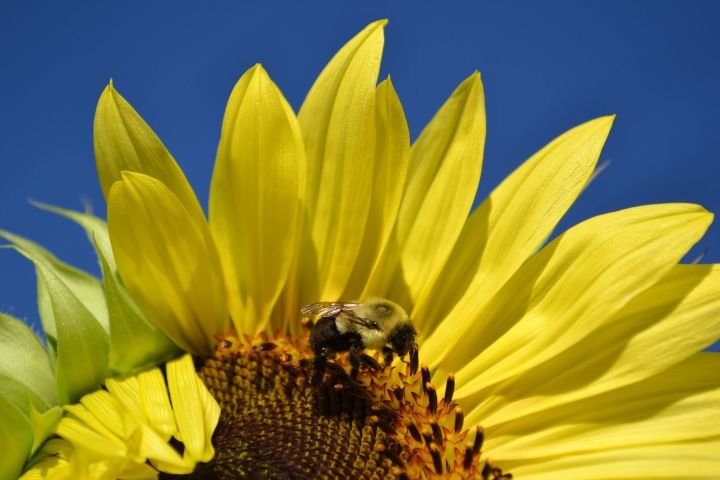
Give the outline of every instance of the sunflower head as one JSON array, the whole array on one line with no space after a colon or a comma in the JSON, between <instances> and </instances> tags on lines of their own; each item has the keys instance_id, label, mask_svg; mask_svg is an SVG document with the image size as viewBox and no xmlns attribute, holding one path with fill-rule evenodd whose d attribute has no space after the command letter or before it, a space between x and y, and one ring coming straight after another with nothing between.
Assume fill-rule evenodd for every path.
<instances>
[{"instance_id":1,"label":"sunflower head","mask_svg":"<svg viewBox=\"0 0 720 480\"><path fill-rule=\"evenodd\" d=\"M348 374L351 364L347 355L335 358L319 385L312 383L313 358L307 335L297 338L261 335L255 338L224 337L214 356L206 361L199 370L200 376L223 408L214 440L218 452L215 458L195 473L192 478L420 478L431 476L454 478L476 478L482 471L479 462L483 440L483 430L464 426L462 408L453 402L454 377L448 377L444 395L440 399L429 379L430 373L427 367L413 374L410 362L381 368L362 368L355 379Z\"/></svg>"},{"instance_id":2,"label":"sunflower head","mask_svg":"<svg viewBox=\"0 0 720 480\"><path fill-rule=\"evenodd\" d=\"M107 223L91 215L44 206L79 223L88 233L101 261L102 281L71 267L32 242L0 230L0 235L37 266L40 310L48 348L17 320L0 317L1 407L13 412L0 422L12 460L0 466L0 476L71 478L479 478L486 479L714 478L720 468L720 422L707 421L720 397L717 355L699 352L720 337L720 271L717 266L678 264L713 219L697 204L668 204L637 207L594 217L552 238L560 219L589 183L614 118L604 115L564 132L521 165L475 209L471 209L482 169L486 128L484 89L477 71L463 80L412 144L400 99L390 78L377 83L386 21L371 23L342 47L320 74L296 115L262 65L252 66L235 84L224 113L206 216L188 181L163 143L111 83L101 94L94 121L97 171L107 204ZM26 352L36 369L13 361Z\"/></svg>"}]
</instances>

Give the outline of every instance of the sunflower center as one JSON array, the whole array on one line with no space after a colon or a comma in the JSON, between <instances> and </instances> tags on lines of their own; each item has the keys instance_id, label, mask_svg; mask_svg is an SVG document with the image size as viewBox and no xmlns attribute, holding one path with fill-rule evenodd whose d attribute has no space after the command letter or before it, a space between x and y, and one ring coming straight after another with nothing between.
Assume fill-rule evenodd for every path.
<instances>
[{"instance_id":1,"label":"sunflower center","mask_svg":"<svg viewBox=\"0 0 720 480\"><path fill-rule=\"evenodd\" d=\"M262 338L223 338L215 355L200 366L199 375L222 408L219 424L213 437L216 454L212 461L199 467L192 476L198 479L212 478L227 479L245 478L264 479L370 478L387 479L412 478L512 478L498 469L480 461L484 433L481 428L474 429L474 437L463 425L463 412L452 400L454 378L448 378L444 397L440 399L430 381L429 369L425 368L411 376L408 369L395 366L362 369L355 380L348 375L348 359L343 354L332 360L321 385L311 385L312 359L306 337L297 341L283 336Z\"/></svg>"}]
</instances>

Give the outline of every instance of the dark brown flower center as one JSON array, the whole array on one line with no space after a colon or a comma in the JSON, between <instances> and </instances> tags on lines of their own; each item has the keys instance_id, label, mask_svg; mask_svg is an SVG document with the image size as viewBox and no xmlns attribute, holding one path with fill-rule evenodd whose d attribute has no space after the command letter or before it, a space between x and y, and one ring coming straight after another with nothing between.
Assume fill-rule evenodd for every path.
<instances>
[{"instance_id":1,"label":"dark brown flower center","mask_svg":"<svg viewBox=\"0 0 720 480\"><path fill-rule=\"evenodd\" d=\"M348 376L347 358L341 354L332 362L321 386L310 385L312 356L304 338L298 341L280 336L273 339L227 337L221 342L215 355L200 365L199 374L222 408L221 418L213 437L216 454L212 461L199 467L191 477L198 479L321 479L480 478L491 479L512 477L479 461L484 434L478 427L472 442L468 442L469 432L463 425L463 411L452 402L453 378L448 379L444 397L440 400L429 380L429 372L426 368L414 375L394 371L396 367L384 367L379 370L363 369L356 380Z\"/></svg>"}]
</instances>

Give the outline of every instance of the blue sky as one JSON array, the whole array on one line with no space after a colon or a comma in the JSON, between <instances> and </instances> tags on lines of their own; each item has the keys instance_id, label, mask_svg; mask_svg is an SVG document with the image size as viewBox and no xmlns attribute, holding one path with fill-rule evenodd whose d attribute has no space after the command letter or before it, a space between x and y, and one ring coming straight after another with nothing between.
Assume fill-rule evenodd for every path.
<instances>
[{"instance_id":1,"label":"blue sky","mask_svg":"<svg viewBox=\"0 0 720 480\"><path fill-rule=\"evenodd\" d=\"M0 154L0 227L40 241L64 260L96 273L96 260L79 227L29 206L28 198L76 209L87 199L103 217L104 204L95 173L92 145L92 120L97 97L110 78L158 133L184 169L200 198L205 202L226 96L241 73L260 61L296 109L315 78L338 47L371 20L390 18L381 76L391 75L403 103L414 138L457 84L476 69L482 74L487 100L488 133L480 199L523 160L564 130L596 116L615 112L618 117L602 157L612 163L570 211L559 230L599 213L655 202L694 202L720 213L718 178L720 149L720 39L718 2L607 1L603 2L471 1L426 2L397 0L384 2L369 1L203 2L162 1L92 2L5 1L0 4ZM11 251L0 250L0 310L37 323L34 273L27 261ZM714 224L689 259L706 250L705 262L720 262L720 226Z\"/></svg>"}]
</instances>

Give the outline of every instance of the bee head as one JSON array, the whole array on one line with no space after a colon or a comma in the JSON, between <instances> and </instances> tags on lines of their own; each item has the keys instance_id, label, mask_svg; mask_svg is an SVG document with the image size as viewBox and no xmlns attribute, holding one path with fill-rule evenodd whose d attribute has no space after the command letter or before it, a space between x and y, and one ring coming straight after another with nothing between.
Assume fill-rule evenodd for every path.
<instances>
[{"instance_id":1,"label":"bee head","mask_svg":"<svg viewBox=\"0 0 720 480\"><path fill-rule=\"evenodd\" d=\"M408 353L411 349L416 348L416 341L417 333L411 323L407 322L396 327L390 334L389 341L393 349L399 356L403 356Z\"/></svg>"},{"instance_id":2,"label":"bee head","mask_svg":"<svg viewBox=\"0 0 720 480\"><path fill-rule=\"evenodd\" d=\"M359 307L355 309L355 314L360 317L365 319L374 321L381 329L387 333L392 331L395 327L408 322L408 316L404 309L399 305L386 299L378 298L371 298L361 303Z\"/></svg>"},{"instance_id":3,"label":"bee head","mask_svg":"<svg viewBox=\"0 0 720 480\"><path fill-rule=\"evenodd\" d=\"M390 319L394 319L398 320L407 316L404 310L398 305L388 300L379 298L376 298L365 301L364 303L368 309L368 317L372 317L384 322Z\"/></svg>"}]
</instances>

